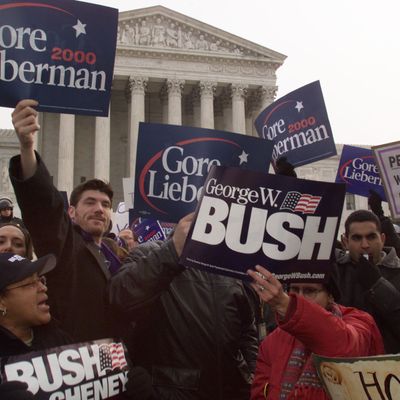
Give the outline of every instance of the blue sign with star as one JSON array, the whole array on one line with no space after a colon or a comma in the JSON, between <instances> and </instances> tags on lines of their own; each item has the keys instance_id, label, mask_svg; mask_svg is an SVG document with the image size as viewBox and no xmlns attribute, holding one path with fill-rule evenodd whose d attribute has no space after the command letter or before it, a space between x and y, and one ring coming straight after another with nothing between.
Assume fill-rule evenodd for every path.
<instances>
[{"instance_id":1,"label":"blue sign with star","mask_svg":"<svg viewBox=\"0 0 400 400\"><path fill-rule=\"evenodd\" d=\"M345 183L347 192L366 197L370 197L370 190L373 190L380 195L382 200L387 201L382 181L373 151L369 149L354 146L344 145L342 151L336 178L336 183Z\"/></svg>"},{"instance_id":2,"label":"blue sign with star","mask_svg":"<svg viewBox=\"0 0 400 400\"><path fill-rule=\"evenodd\" d=\"M118 18L118 9L76 1L66 0L26 1L22 2L0 0L0 106L15 107L19 100L29 98L39 101L38 111L103 116L108 116L109 103L115 56Z\"/></svg>"},{"instance_id":3,"label":"blue sign with star","mask_svg":"<svg viewBox=\"0 0 400 400\"><path fill-rule=\"evenodd\" d=\"M203 184L211 167L215 165L235 166L253 170L267 172L270 164L272 149L271 142L254 137L222 131L182 126L146 123L139 123L139 130L135 173L134 206L135 212L144 217L149 217L168 222L177 222L184 216L194 210L201 193Z\"/></svg>"},{"instance_id":4,"label":"blue sign with star","mask_svg":"<svg viewBox=\"0 0 400 400\"><path fill-rule=\"evenodd\" d=\"M259 136L273 143L272 162L274 167L279 158L286 157L287 161L296 167L336 155L336 149L319 81L316 81L300 88L284 96L264 109L254 122Z\"/></svg>"}]
</instances>

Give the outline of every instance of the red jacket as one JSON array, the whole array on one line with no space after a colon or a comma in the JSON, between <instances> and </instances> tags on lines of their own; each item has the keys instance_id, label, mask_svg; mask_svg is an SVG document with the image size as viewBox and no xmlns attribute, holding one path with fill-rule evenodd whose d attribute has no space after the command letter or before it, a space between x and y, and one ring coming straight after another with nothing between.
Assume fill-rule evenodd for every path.
<instances>
[{"instance_id":1,"label":"red jacket","mask_svg":"<svg viewBox=\"0 0 400 400\"><path fill-rule=\"evenodd\" d=\"M272 400L279 399L282 377L293 350L296 338L303 343L308 350L319 355L331 357L354 357L384 354L383 340L373 319L369 314L354 308L339 306L343 318L337 317L317 304L307 301L304 297L290 294L291 300L288 312L284 320L278 321L279 327L264 339L259 348L256 370L251 392L251 400L258 400L265 399ZM326 394L324 399L330 399ZM313 398L313 396L306 397L301 398Z\"/></svg>"}]
</instances>

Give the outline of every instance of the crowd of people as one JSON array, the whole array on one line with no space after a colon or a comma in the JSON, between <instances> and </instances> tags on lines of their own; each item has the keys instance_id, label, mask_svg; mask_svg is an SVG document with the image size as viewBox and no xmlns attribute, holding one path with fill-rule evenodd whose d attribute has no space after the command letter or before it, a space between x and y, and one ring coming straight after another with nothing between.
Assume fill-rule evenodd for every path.
<instances>
[{"instance_id":1,"label":"crowd of people","mask_svg":"<svg viewBox=\"0 0 400 400\"><path fill-rule=\"evenodd\" d=\"M343 248L337 249L328 282L322 283L302 281L284 287L264 265L247 272L254 282L250 285L232 278L181 266L179 260L194 215L190 214L180 220L167 240L139 244L131 229L122 230L116 238L109 235L113 195L110 185L98 179L91 179L77 186L71 194L69 209L65 211L64 202L39 154L34 149L34 136L38 130L36 100L21 100L15 108L12 119L20 144L20 154L10 160L10 177L22 215L22 221L12 215L13 205L9 198L0 199L0 358L65 344L89 341L110 337L123 339L132 362L128 376L127 397L138 400L168 400L329 399L313 365L312 353L332 357L356 357L400 353L400 241L388 217L384 217L377 193L371 193L369 210L357 210L347 218L342 239ZM26 385L18 382L0 383L0 398L5 399L33 399ZM296 177L293 166L281 159L276 173ZM256 327L265 323L264 306L268 308L271 323L261 336Z\"/></svg>"}]
</instances>

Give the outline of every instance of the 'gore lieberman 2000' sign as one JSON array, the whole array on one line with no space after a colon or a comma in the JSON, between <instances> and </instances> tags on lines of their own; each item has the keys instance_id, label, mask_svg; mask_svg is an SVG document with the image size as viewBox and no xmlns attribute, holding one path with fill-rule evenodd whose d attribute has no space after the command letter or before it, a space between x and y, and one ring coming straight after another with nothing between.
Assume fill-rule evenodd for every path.
<instances>
[{"instance_id":1,"label":"'gore lieberman 2000' sign","mask_svg":"<svg viewBox=\"0 0 400 400\"><path fill-rule=\"evenodd\" d=\"M317 161L337 154L319 80L300 88L282 97L264 109L254 122L259 136L273 143L272 162L274 166L277 159L284 156L293 166L299 166Z\"/></svg>"},{"instance_id":2,"label":"'gore lieberman 2000' sign","mask_svg":"<svg viewBox=\"0 0 400 400\"><path fill-rule=\"evenodd\" d=\"M64 0L28 1L21 2L0 0L0 106L14 107L18 101L24 98L32 98L39 101L39 110L46 111L103 116L108 115L108 109L115 55L118 13L116 9L75 1Z\"/></svg>"},{"instance_id":3,"label":"'gore lieberman 2000' sign","mask_svg":"<svg viewBox=\"0 0 400 400\"><path fill-rule=\"evenodd\" d=\"M272 150L272 144L267 141L249 136L214 130L171 125L140 123L137 149L134 209L141 215L168 222L176 222L185 215L194 210L201 193L204 181L210 169L214 165L238 166L243 168L266 172L269 166Z\"/></svg>"}]
</instances>

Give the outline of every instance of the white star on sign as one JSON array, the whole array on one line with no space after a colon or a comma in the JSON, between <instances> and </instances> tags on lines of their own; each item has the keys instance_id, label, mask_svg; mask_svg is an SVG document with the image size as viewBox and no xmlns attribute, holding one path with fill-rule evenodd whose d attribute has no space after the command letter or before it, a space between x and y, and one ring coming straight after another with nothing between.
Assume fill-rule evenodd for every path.
<instances>
[{"instance_id":1,"label":"white star on sign","mask_svg":"<svg viewBox=\"0 0 400 400\"><path fill-rule=\"evenodd\" d=\"M73 30L74 28L76 31L76 37L79 37L80 34L86 34L86 29L85 31L86 24L83 24L78 18L77 23L77 24L73 26Z\"/></svg>"},{"instance_id":2,"label":"white star on sign","mask_svg":"<svg viewBox=\"0 0 400 400\"><path fill-rule=\"evenodd\" d=\"M146 231L147 231L151 228L148 226L145 227Z\"/></svg>"},{"instance_id":3,"label":"white star on sign","mask_svg":"<svg viewBox=\"0 0 400 400\"><path fill-rule=\"evenodd\" d=\"M299 111L298 112L300 112L300 110L304 108L303 103L298 101L297 100L295 108Z\"/></svg>"},{"instance_id":4,"label":"white star on sign","mask_svg":"<svg viewBox=\"0 0 400 400\"><path fill-rule=\"evenodd\" d=\"M244 152L244 151L243 149L241 155L238 156L240 160L240 164L238 165L241 165L243 163L247 163L248 161L247 159L249 154Z\"/></svg>"}]
</instances>

